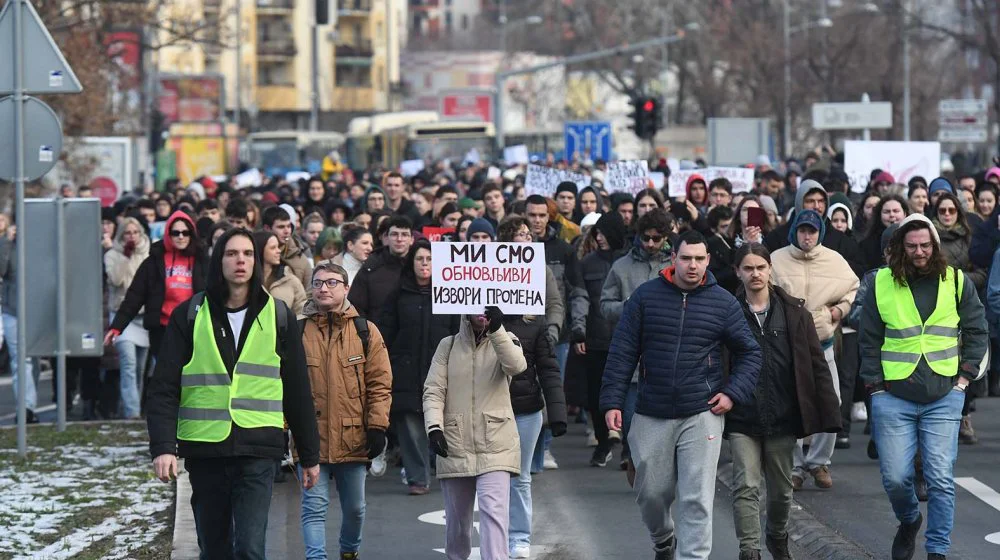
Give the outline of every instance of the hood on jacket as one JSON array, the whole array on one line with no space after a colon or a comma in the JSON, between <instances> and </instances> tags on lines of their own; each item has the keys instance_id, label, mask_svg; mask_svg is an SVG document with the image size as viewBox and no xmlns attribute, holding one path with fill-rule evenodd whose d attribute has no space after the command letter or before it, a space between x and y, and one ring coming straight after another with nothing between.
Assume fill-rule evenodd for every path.
<instances>
[{"instance_id":1,"label":"hood on jacket","mask_svg":"<svg viewBox=\"0 0 1000 560\"><path fill-rule=\"evenodd\" d=\"M985 174L984 179L985 181L989 182L990 178L996 176L994 177L1000 178L1000 167L993 167L988 170Z\"/></svg>"},{"instance_id":2,"label":"hood on jacket","mask_svg":"<svg viewBox=\"0 0 1000 560\"><path fill-rule=\"evenodd\" d=\"M370 195L374 192L378 192L382 194L385 201L385 207L383 208L388 208L388 199L383 189L377 185L373 185L366 189L362 199L362 207L365 211L369 210L368 205L368 199Z\"/></svg>"},{"instance_id":3,"label":"hood on jacket","mask_svg":"<svg viewBox=\"0 0 1000 560\"><path fill-rule=\"evenodd\" d=\"M131 217L122 218L122 222L118 225L113 243L113 249L124 254L124 244L123 237L126 227L131 224L139 228L139 239L138 239L132 256L139 255L146 256L148 254L151 242L138 220Z\"/></svg>"},{"instance_id":4,"label":"hood on jacket","mask_svg":"<svg viewBox=\"0 0 1000 560\"><path fill-rule=\"evenodd\" d=\"M581 203L582 195L587 192L593 193L595 195L597 203L597 212L603 212L603 200L599 190L591 185L580 190L576 200L576 205L573 222L578 223L583 219L584 214L581 208Z\"/></svg>"},{"instance_id":5,"label":"hood on jacket","mask_svg":"<svg viewBox=\"0 0 1000 560\"><path fill-rule=\"evenodd\" d=\"M318 305L310 295L309 299L305 303L302 310L302 316L309 318L318 316L325 321L326 314L320 310ZM355 307L350 302L346 296L340 310L335 313L349 319L359 315Z\"/></svg>"},{"instance_id":6,"label":"hood on jacket","mask_svg":"<svg viewBox=\"0 0 1000 560\"><path fill-rule=\"evenodd\" d=\"M826 201L826 206L830 206L828 193L821 184L816 181L811 179L801 181L795 195L795 204L794 206L796 213L801 212L803 208L802 206L804 198L811 192L818 191L822 193Z\"/></svg>"},{"instance_id":7,"label":"hood on jacket","mask_svg":"<svg viewBox=\"0 0 1000 560\"><path fill-rule=\"evenodd\" d=\"M847 216L848 227L849 231L853 231L853 217L851 209L848 205L841 202L834 202L827 211L826 216L827 219L832 219L833 214L835 210L841 209L845 211Z\"/></svg>"},{"instance_id":8,"label":"hood on jacket","mask_svg":"<svg viewBox=\"0 0 1000 560\"><path fill-rule=\"evenodd\" d=\"M906 227L915 222L921 222L929 226L932 238L939 249L941 246L941 239L937 229L932 221L923 214L915 213L909 215L900 222L899 223L899 227L893 235L893 238L900 238L914 228Z\"/></svg>"},{"instance_id":9,"label":"hood on jacket","mask_svg":"<svg viewBox=\"0 0 1000 560\"><path fill-rule=\"evenodd\" d=\"M691 200L691 187L693 183L697 181L701 181L705 185L706 195L706 199L700 204L705 205L708 201L708 191L707 182L702 175L698 174L692 174L688 179L685 186L685 192L686 200ZM692 201L693 205L695 203Z\"/></svg>"},{"instance_id":10,"label":"hood on jacket","mask_svg":"<svg viewBox=\"0 0 1000 560\"><path fill-rule=\"evenodd\" d=\"M594 227L604 235L608 242L611 251L615 252L624 248L626 243L627 229L622 218L618 212L613 211L601 215Z\"/></svg>"},{"instance_id":11,"label":"hood on jacket","mask_svg":"<svg viewBox=\"0 0 1000 560\"><path fill-rule=\"evenodd\" d=\"M197 235L197 230L194 221L184 212L179 210L172 213L170 217L167 220L165 225L163 241L165 249L169 251L176 251L171 234L170 233L172 225L178 220L184 221L187 225L192 234L192 236ZM193 236L191 239L192 244L194 241Z\"/></svg>"},{"instance_id":12,"label":"hood on jacket","mask_svg":"<svg viewBox=\"0 0 1000 560\"><path fill-rule=\"evenodd\" d=\"M798 243L797 234L798 228L803 225L810 225L819 231L819 237L817 246L822 244L826 233L826 227L825 220L816 212L812 210L804 210L797 213L789 229L788 240L791 245L801 250L801 248Z\"/></svg>"}]
</instances>

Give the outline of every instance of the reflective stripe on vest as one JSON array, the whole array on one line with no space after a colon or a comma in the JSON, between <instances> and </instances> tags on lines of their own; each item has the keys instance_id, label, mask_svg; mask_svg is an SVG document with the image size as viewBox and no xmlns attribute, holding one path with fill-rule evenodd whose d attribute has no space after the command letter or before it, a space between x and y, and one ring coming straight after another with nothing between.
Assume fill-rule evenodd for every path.
<instances>
[{"instance_id":1,"label":"reflective stripe on vest","mask_svg":"<svg viewBox=\"0 0 1000 560\"><path fill-rule=\"evenodd\" d=\"M269 296L267 302L255 320L244 324L247 336L232 375L227 370L216 343L208 300L204 300L195 318L193 332L193 348L191 360L182 368L180 408L178 418L177 436L179 440L205 442L221 442L229 436L233 421L242 428L283 427L282 401L283 388L280 376L280 357L276 354L277 334L274 300Z\"/></svg>"},{"instance_id":2,"label":"reflective stripe on vest","mask_svg":"<svg viewBox=\"0 0 1000 560\"><path fill-rule=\"evenodd\" d=\"M879 270L875 279L876 299L880 316L885 325L884 341L881 350L881 362L886 382L907 379L916 368L921 358L925 359L932 371L942 376L951 377L957 374L959 363L959 316L956 303L960 298L964 283L964 278L961 272L948 266L945 278L939 280L935 309L925 323L922 322L910 288L896 283L889 268ZM956 279L957 274L958 295L955 294Z\"/></svg>"}]
</instances>

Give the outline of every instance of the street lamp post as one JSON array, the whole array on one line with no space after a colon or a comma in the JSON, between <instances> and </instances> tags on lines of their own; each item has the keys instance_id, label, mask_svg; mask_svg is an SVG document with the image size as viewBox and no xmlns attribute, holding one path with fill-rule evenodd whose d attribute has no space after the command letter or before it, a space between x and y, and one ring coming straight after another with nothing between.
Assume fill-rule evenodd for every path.
<instances>
[{"instance_id":1,"label":"street lamp post","mask_svg":"<svg viewBox=\"0 0 1000 560\"><path fill-rule=\"evenodd\" d=\"M791 115L790 104L791 82L790 49L790 15L789 0L782 0L783 6L783 49L784 81L783 106L783 156L787 159L791 154Z\"/></svg>"},{"instance_id":2,"label":"street lamp post","mask_svg":"<svg viewBox=\"0 0 1000 560\"><path fill-rule=\"evenodd\" d=\"M911 137L911 59L910 54L909 21L908 14L909 2L904 0L902 7L902 35L903 79L903 141L910 141Z\"/></svg>"}]
</instances>

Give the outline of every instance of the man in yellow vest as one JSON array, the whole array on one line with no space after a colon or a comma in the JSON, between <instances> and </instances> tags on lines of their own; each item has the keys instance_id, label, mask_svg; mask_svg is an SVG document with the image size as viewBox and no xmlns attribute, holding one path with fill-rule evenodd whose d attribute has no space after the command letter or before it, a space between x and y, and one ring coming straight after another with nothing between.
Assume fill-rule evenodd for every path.
<instances>
[{"instance_id":1,"label":"man in yellow vest","mask_svg":"<svg viewBox=\"0 0 1000 560\"><path fill-rule=\"evenodd\" d=\"M248 229L231 229L218 240L210 262L206 291L179 305L171 315L148 392L147 413L150 449L156 476L165 482L177 476L177 456L185 457L192 490L192 505L202 560L221 558L256 560L265 558L265 537L274 476L286 449L283 427L286 418L294 436L303 470L303 488L312 488L319 476L319 439L304 352L294 315L283 303L269 296L262 286L261 265Z\"/></svg>"},{"instance_id":2,"label":"man in yellow vest","mask_svg":"<svg viewBox=\"0 0 1000 560\"><path fill-rule=\"evenodd\" d=\"M989 345L984 310L972 283L962 272L947 265L936 229L929 219L917 213L903 220L890 240L887 252L887 266L879 270L863 304L859 337L861 360L860 375L871 395L872 433L878 449L883 485L900 525L892 544L891 559L908 560L914 556L916 538L923 521L914 486L914 454L921 453L928 490L928 525L925 533L927 560L945 560L951 544L955 501L953 467L957 457L958 434L967 385L982 376L980 365Z\"/></svg>"}]
</instances>

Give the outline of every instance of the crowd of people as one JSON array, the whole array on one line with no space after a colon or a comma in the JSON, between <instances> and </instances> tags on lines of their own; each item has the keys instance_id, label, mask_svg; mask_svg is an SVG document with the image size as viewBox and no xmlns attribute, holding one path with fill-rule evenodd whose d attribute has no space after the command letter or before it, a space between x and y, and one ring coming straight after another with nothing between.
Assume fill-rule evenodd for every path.
<instances>
[{"instance_id":1,"label":"crowd of people","mask_svg":"<svg viewBox=\"0 0 1000 560\"><path fill-rule=\"evenodd\" d=\"M532 534L531 474L559 467L549 445L573 422L589 423L590 465L600 469L614 458L634 491L657 558L708 558L711 551L714 483L722 439L730 440L734 463L734 509L741 559L760 559L762 541L775 559L790 559L787 524L793 493L807 483L835 488L834 454L867 433L867 455L880 462L883 484L901 526L892 545L893 558L911 558L921 519L916 503L930 501L926 551L933 560L947 555L954 510L953 466L958 444L977 444L972 418L976 398L1000 395L1000 367L988 359L1000 333L1000 205L1000 166L971 175L896 182L890 173L875 169L861 193L852 187L833 150L815 151L801 161L757 161L752 191L736 193L728 180L691 175L682 198L653 189L608 193L603 184L606 165L554 164L590 176L589 187L563 181L549 197L527 191L523 169L515 166L488 180L489 166L434 164L412 178L393 172L342 173L245 189L207 179L119 201L102 211L107 335L103 359L71 359L66 389L82 401L84 418L147 418L155 470L164 481L176 474L176 456L187 459L202 557L262 557L271 485L290 446L303 485L302 528L308 558L325 558L329 480L335 481L343 515L339 557L358 559L365 513L364 480L384 461L399 465L409 495L426 495L436 474L446 503L446 557L463 560L470 554L473 504L478 497L482 558L527 558ZM470 242L536 242L544 245L546 265L545 316L512 316L494 307L473 315L434 315L431 239ZM12 371L16 364L15 224L3 222L0 243L4 330ZM37 420L34 374L26 373L29 420ZM87 188L65 188L62 196L90 196ZM758 521L766 486L766 528ZM662 159L650 168L670 174Z\"/></svg>"}]
</instances>

